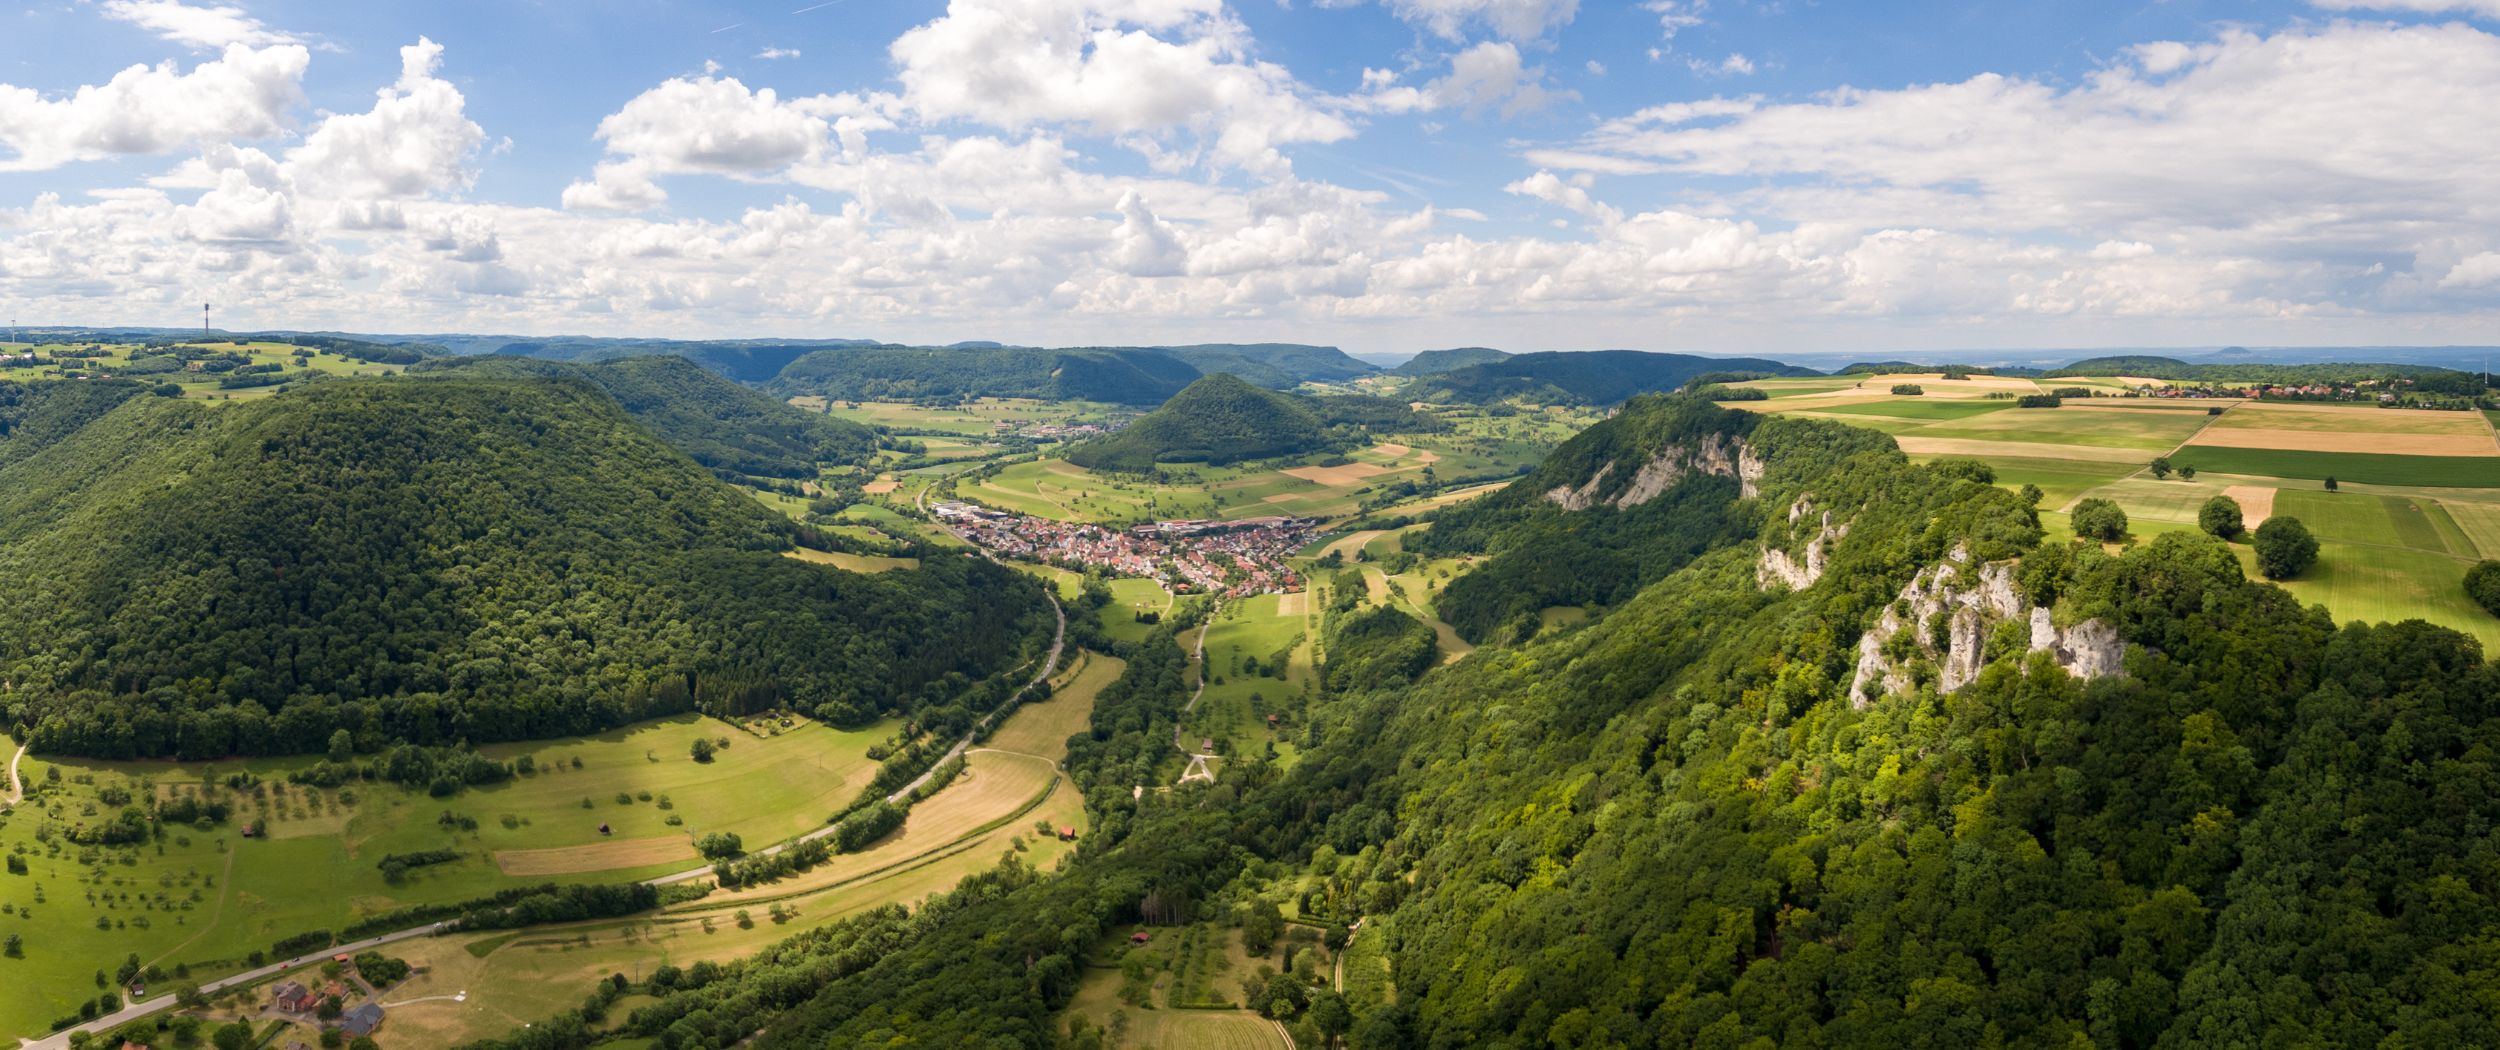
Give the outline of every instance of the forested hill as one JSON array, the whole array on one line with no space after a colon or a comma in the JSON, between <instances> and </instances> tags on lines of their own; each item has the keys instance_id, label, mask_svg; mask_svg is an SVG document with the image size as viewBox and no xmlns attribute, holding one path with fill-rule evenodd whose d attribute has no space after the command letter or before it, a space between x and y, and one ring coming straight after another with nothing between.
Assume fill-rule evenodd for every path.
<instances>
[{"instance_id":1,"label":"forested hill","mask_svg":"<svg viewBox=\"0 0 2500 1050\"><path fill-rule=\"evenodd\" d=\"M1205 374L1230 373L1255 384L1273 389L1289 389L1303 382L1337 382L1377 373L1378 368L1343 353L1338 347L1275 343L1251 344L1201 344L1151 347L1174 357Z\"/></svg>"},{"instance_id":2,"label":"forested hill","mask_svg":"<svg viewBox=\"0 0 2500 1050\"><path fill-rule=\"evenodd\" d=\"M1503 351L1487 347L1464 347L1423 351L1392 369L1394 375L1411 377L1437 374L1472 365L1503 361L1513 356Z\"/></svg>"},{"instance_id":3,"label":"forested hill","mask_svg":"<svg viewBox=\"0 0 2500 1050\"><path fill-rule=\"evenodd\" d=\"M815 351L793 361L766 387L780 397L812 395L851 400L955 400L974 397L1016 397L1148 405L1161 403L1199 377L1197 369L1173 357L1151 350L1045 350L1021 348L959 349L872 347Z\"/></svg>"},{"instance_id":4,"label":"forested hill","mask_svg":"<svg viewBox=\"0 0 2500 1050\"><path fill-rule=\"evenodd\" d=\"M1138 647L1067 760L1098 820L1070 868L1048 877L1009 863L907 917L896 910L849 919L633 1012L625 1031L676 1046L818 1046L1106 1045L1099 1030L1070 1031L1065 1008L1104 936L1133 922L1238 921L1254 900L1289 901L1300 921L1345 928L1390 966L1386 999L1333 990L1328 961L1245 988L1310 1046L1341 1035L1356 1050L1444 1047L2192 1047L2480 1045L2499 1022L2500 961L2484 947L2500 929L2500 676L2465 635L2419 623L2342 626L2243 572L2220 540L2172 533L2117 554L2044 537L2034 508L1966 461L1923 466L1832 423L1693 416L1690 434L1742 435L1759 469L1685 474L1718 495L1689 509L1717 538L1587 624L1483 649L1436 670L1432 632L1394 609L1332 615L1321 647L1328 659L1290 770L1247 756L1226 762L1219 783L1149 792L1190 682L1170 625ZM512 1046L569 1046L558 1023Z\"/></svg>"},{"instance_id":5,"label":"forested hill","mask_svg":"<svg viewBox=\"0 0 2500 1050\"><path fill-rule=\"evenodd\" d=\"M1228 373L1216 373L1196 381L1155 410L1117 432L1079 444L1066 454L1070 461L1089 468L1136 472L1151 471L1157 462L1204 462L1218 465L1290 455L1352 444L1373 430L1388 432L1423 430L1438 425L1401 404L1370 397L1308 397L1263 389Z\"/></svg>"},{"instance_id":6,"label":"forested hill","mask_svg":"<svg viewBox=\"0 0 2500 1050\"><path fill-rule=\"evenodd\" d=\"M2194 382L2225 382L2286 384L2345 383L2369 380L2407 379L2427 388L2448 389L2467 396L2482 394L2481 375L2430 365L2338 361L2289 364L2239 361L2192 363L2161 356L2120 355L2085 359L2046 372L2045 377L2092 376L2124 376Z\"/></svg>"},{"instance_id":7,"label":"forested hill","mask_svg":"<svg viewBox=\"0 0 2500 1050\"><path fill-rule=\"evenodd\" d=\"M1466 403L1486 403L1518 396L1537 402L1612 405L1639 393L1673 390L1694 377L1713 372L1758 372L1781 376L1818 374L1810 370L1766 359L1701 357L1692 355L1621 350L1527 353L1455 368L1419 379L1409 393L1417 399Z\"/></svg>"},{"instance_id":8,"label":"forested hill","mask_svg":"<svg viewBox=\"0 0 2500 1050\"><path fill-rule=\"evenodd\" d=\"M698 704L717 710L783 702L847 725L956 694L962 680L1001 669L1047 631L1045 601L1028 579L977 559L932 556L916 571L858 575L785 557L792 526L637 427L604 392L581 382L449 376L333 381L224 406L140 396L33 454L0 463L0 614L0 705L40 750L114 757L319 751L335 728L349 728L366 748L397 740L442 744L580 733Z\"/></svg>"},{"instance_id":9,"label":"forested hill","mask_svg":"<svg viewBox=\"0 0 2500 1050\"><path fill-rule=\"evenodd\" d=\"M676 355L615 358L588 365L505 357L438 359L416 369L419 374L435 373L527 375L580 378L596 384L646 429L703 465L723 474L813 479L821 466L861 462L875 453L875 434L860 424L800 409L732 382Z\"/></svg>"},{"instance_id":10,"label":"forested hill","mask_svg":"<svg viewBox=\"0 0 2500 1050\"><path fill-rule=\"evenodd\" d=\"M136 381L115 379L25 383L0 379L0 466L28 456L63 439L132 398L147 393L147 388Z\"/></svg>"},{"instance_id":11,"label":"forested hill","mask_svg":"<svg viewBox=\"0 0 2500 1050\"><path fill-rule=\"evenodd\" d=\"M849 339L775 341L761 340L680 341L578 338L496 340L493 354L562 361L589 362L658 355L679 356L691 361L708 370L743 383L760 384L768 381L801 356L831 347L874 346L874 341Z\"/></svg>"}]
</instances>

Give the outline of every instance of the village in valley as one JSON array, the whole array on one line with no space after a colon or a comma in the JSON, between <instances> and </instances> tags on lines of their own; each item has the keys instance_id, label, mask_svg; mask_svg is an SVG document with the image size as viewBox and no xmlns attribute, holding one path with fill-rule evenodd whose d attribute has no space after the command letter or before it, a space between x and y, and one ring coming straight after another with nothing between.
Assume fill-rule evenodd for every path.
<instances>
[{"instance_id":1,"label":"village in valley","mask_svg":"<svg viewBox=\"0 0 2500 1050\"><path fill-rule=\"evenodd\" d=\"M1229 520L1183 520L1154 522L1126 528L1053 520L949 501L933 505L934 516L953 534L999 556L1079 569L1098 568L1114 576L1154 578L1176 594L1197 593L1233 598L1298 590L1302 580L1285 562L1316 535L1322 523L1315 519L1269 516Z\"/></svg>"}]
</instances>

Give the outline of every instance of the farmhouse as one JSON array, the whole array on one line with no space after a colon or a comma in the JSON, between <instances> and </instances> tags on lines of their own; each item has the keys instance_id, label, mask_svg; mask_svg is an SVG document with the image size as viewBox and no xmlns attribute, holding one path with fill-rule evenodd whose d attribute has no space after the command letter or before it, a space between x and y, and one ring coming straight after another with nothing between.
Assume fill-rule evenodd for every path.
<instances>
[{"instance_id":1,"label":"farmhouse","mask_svg":"<svg viewBox=\"0 0 2500 1050\"><path fill-rule=\"evenodd\" d=\"M366 1002L345 1013L341 1019L341 1029L350 1037L368 1036L380 1026L384 1018L382 1007L378 1003Z\"/></svg>"},{"instance_id":2,"label":"farmhouse","mask_svg":"<svg viewBox=\"0 0 2500 1050\"><path fill-rule=\"evenodd\" d=\"M319 999L310 989L295 981L286 981L274 987L273 1004L279 1010L289 1012L301 1012L313 1009L317 1006Z\"/></svg>"}]
</instances>

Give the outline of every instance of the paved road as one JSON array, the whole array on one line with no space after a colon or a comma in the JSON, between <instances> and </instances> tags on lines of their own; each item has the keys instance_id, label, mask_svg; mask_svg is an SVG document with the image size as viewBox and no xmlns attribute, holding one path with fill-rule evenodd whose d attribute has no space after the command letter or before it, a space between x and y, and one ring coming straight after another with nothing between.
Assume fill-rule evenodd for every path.
<instances>
[{"instance_id":1,"label":"paved road","mask_svg":"<svg viewBox=\"0 0 2500 1050\"><path fill-rule=\"evenodd\" d=\"M311 953L201 985L202 994L212 997L226 990L270 978L290 969L326 960L338 953L354 954L384 945L435 933L444 924L435 924L387 933L346 944L319 949ZM94 1021L38 1039L19 1041L23 1050L66 1050L71 1032L108 1030L175 1006L175 996L168 991L160 991L157 995Z\"/></svg>"},{"instance_id":2,"label":"paved road","mask_svg":"<svg viewBox=\"0 0 2500 1050\"><path fill-rule=\"evenodd\" d=\"M446 924L439 922L332 947L201 985L203 995L213 996L225 990L269 978L287 970L342 953L352 954L390 943L435 934ZM71 1032L101 1032L135 1021L176 1005L174 995L162 992L146 1000L127 1006L113 1014L37 1039L20 1039L21 1050L67 1050ZM1055 672L1064 650L1065 614L1055 595L1046 585L1046 596L1051 600L1057 622L1053 641L1040 673L962 736L936 766L961 756L979 732L1003 714L1012 710L1025 695ZM652 885L666 885L709 875L714 869L710 865L645 881ZM796 843L831 835L838 826L828 825L758 853L769 856ZM930 770L887 797L889 801L898 801L926 782L935 769ZM16 763L13 758L10 771L14 783Z\"/></svg>"}]
</instances>

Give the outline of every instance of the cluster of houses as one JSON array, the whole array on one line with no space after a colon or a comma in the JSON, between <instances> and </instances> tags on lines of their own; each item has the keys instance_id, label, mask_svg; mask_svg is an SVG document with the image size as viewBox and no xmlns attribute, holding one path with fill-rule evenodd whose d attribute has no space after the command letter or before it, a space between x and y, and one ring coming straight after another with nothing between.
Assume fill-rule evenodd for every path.
<instances>
[{"instance_id":1,"label":"cluster of houses","mask_svg":"<svg viewBox=\"0 0 2500 1050\"><path fill-rule=\"evenodd\" d=\"M280 1013L295 1015L301 1020L315 1017L325 1001L335 1000L344 1002L349 989L338 979L327 980L318 987L309 986L301 981L289 979L275 986L272 991L272 1007ZM336 1026L349 1038L368 1036L380 1027L385 1017L384 1007L377 1001L369 999L344 1009L335 1021ZM352 964L351 956L335 956L333 962Z\"/></svg>"},{"instance_id":2,"label":"cluster of houses","mask_svg":"<svg viewBox=\"0 0 2500 1050\"><path fill-rule=\"evenodd\" d=\"M1121 530L1090 524L1060 522L949 501L936 504L932 513L954 534L998 555L1076 568L1100 568L1116 576L1156 578L1176 593L1206 593L1231 598L1297 589L1302 581L1284 562L1316 533L1317 521L1277 516L1229 520L1191 520L1156 522Z\"/></svg>"},{"instance_id":3,"label":"cluster of houses","mask_svg":"<svg viewBox=\"0 0 2500 1050\"><path fill-rule=\"evenodd\" d=\"M1040 422L1020 424L1014 421L1003 420L993 423L993 432L1000 435L1011 435L1039 441L1073 441L1109 434L1119 429L1121 424L1093 423L1056 423Z\"/></svg>"}]
</instances>

